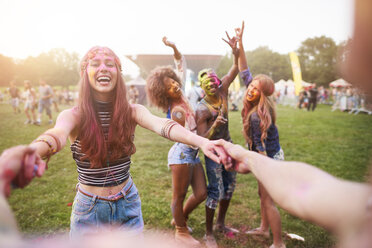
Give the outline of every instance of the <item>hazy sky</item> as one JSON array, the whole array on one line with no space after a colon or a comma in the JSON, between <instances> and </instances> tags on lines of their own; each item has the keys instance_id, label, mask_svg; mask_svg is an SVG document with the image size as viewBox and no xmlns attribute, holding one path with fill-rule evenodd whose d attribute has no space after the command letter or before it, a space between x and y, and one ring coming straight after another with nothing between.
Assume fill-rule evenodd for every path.
<instances>
[{"instance_id":1,"label":"hazy sky","mask_svg":"<svg viewBox=\"0 0 372 248\"><path fill-rule=\"evenodd\" d=\"M29 56L36 56L53 48L64 48L70 52L77 52L82 56L91 46L100 45L111 47L122 59L124 54L138 54L142 53L161 54L168 54L172 52L162 44L161 38L165 35L171 40L176 42L181 52L188 54L225 54L229 51L228 46L220 39L225 36L225 31L233 34L234 28L240 26L243 19L246 25L244 37L245 50L251 50L261 46L267 46L278 53L287 53L297 49L306 38L324 35L332 38L338 43L350 37L352 33L353 0L206 0L129 0L0 0L0 54L15 58L25 58ZM127 61L122 61L125 67Z\"/></svg>"}]
</instances>

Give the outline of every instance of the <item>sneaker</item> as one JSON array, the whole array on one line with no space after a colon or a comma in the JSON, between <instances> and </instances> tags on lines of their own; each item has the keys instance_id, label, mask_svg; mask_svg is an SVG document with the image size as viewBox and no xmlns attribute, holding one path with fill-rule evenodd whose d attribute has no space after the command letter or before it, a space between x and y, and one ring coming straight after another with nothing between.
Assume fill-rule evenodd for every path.
<instances>
[{"instance_id":1,"label":"sneaker","mask_svg":"<svg viewBox=\"0 0 372 248\"><path fill-rule=\"evenodd\" d=\"M27 120L23 123L26 124L31 124L31 120Z\"/></svg>"},{"instance_id":2,"label":"sneaker","mask_svg":"<svg viewBox=\"0 0 372 248\"><path fill-rule=\"evenodd\" d=\"M216 241L213 235L207 235L205 234L203 238L204 242L205 242L205 246L208 248L218 248L217 242Z\"/></svg>"}]
</instances>

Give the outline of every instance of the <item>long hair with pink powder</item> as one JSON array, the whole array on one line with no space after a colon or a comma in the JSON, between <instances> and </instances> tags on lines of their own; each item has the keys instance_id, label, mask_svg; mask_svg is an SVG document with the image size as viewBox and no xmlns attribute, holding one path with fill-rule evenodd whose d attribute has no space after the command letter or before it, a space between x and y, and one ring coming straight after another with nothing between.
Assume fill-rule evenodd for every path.
<instances>
[{"instance_id":1,"label":"long hair with pink powder","mask_svg":"<svg viewBox=\"0 0 372 248\"><path fill-rule=\"evenodd\" d=\"M80 117L79 132L78 137L79 137L82 150L86 155L81 159L89 159L92 168L100 168L106 165L108 161L113 161L124 155L130 155L136 152L135 146L133 142L136 123L132 116L132 110L128 101L125 83L121 75L121 63L119 59L113 51L106 47L92 47L83 58L80 64L80 84L78 108ZM90 85L87 70L87 66L89 62L98 51L102 51L114 57L116 67L118 71L118 79L112 95L112 104L113 108L110 123L108 138L107 142L105 142L103 131L98 118L94 105L93 94L93 90ZM110 151L110 156L107 152Z\"/></svg>"}]
</instances>

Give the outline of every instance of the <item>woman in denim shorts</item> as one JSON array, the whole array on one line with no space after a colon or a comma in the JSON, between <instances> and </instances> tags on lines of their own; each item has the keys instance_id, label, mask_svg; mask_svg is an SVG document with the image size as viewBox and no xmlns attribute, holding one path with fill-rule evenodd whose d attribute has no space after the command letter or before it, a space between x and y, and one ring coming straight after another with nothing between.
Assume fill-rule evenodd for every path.
<instances>
[{"instance_id":1,"label":"woman in denim shorts","mask_svg":"<svg viewBox=\"0 0 372 248\"><path fill-rule=\"evenodd\" d=\"M71 143L72 156L76 163L79 183L71 214L70 237L76 237L86 234L96 233L99 227L108 225L122 229L129 229L137 233L142 231L144 224L141 211L141 201L136 187L130 175L131 155L135 153L134 134L137 125L150 130L168 139L194 146L200 147L204 153L218 161L221 161L215 153L219 151L214 143L189 131L174 121L152 115L144 106L137 104L129 104L126 95L126 87L121 72L121 63L117 55L110 48L97 46L90 49L82 59L80 66L80 89L78 106L64 110L58 115L55 126L39 136L30 146L36 150L37 161L43 158L47 160L64 147L69 139Z\"/></svg>"},{"instance_id":2,"label":"woman in denim shorts","mask_svg":"<svg viewBox=\"0 0 372 248\"><path fill-rule=\"evenodd\" d=\"M190 246L201 244L189 234L190 229L186 223L189 215L206 197L206 182L203 168L198 156L198 148L181 143L175 143L170 150L168 154L168 165L172 172L173 193L171 206L173 218L171 222L176 227L175 239ZM151 72L147 79L147 94L152 104L169 113L168 117L177 122L192 132L196 134L196 128L195 115L181 89L183 80L180 80L186 71L186 64L184 58L173 43L168 41L164 36L163 41L165 45L173 48L175 62L177 69L177 73L170 67L158 67ZM190 183L192 187L193 192L183 206L183 203Z\"/></svg>"}]
</instances>

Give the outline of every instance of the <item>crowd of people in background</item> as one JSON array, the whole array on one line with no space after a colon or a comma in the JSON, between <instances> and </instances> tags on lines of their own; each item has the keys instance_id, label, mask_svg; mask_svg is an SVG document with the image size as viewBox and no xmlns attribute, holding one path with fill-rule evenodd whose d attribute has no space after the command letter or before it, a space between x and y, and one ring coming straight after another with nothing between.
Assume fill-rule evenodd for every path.
<instances>
[{"instance_id":1,"label":"crowd of people in background","mask_svg":"<svg viewBox=\"0 0 372 248\"><path fill-rule=\"evenodd\" d=\"M11 104L14 114L22 114L24 111L26 118L24 124L42 125L42 113L46 112L48 119L48 124L53 124L52 108L58 114L60 111L59 105L65 105L69 106L76 103L78 96L78 91L70 91L68 88L60 89L50 86L44 79L40 79L38 88L29 80L24 80L22 87L14 81L10 82L9 87L2 92L0 90L0 103L6 103Z\"/></svg>"}]
</instances>

